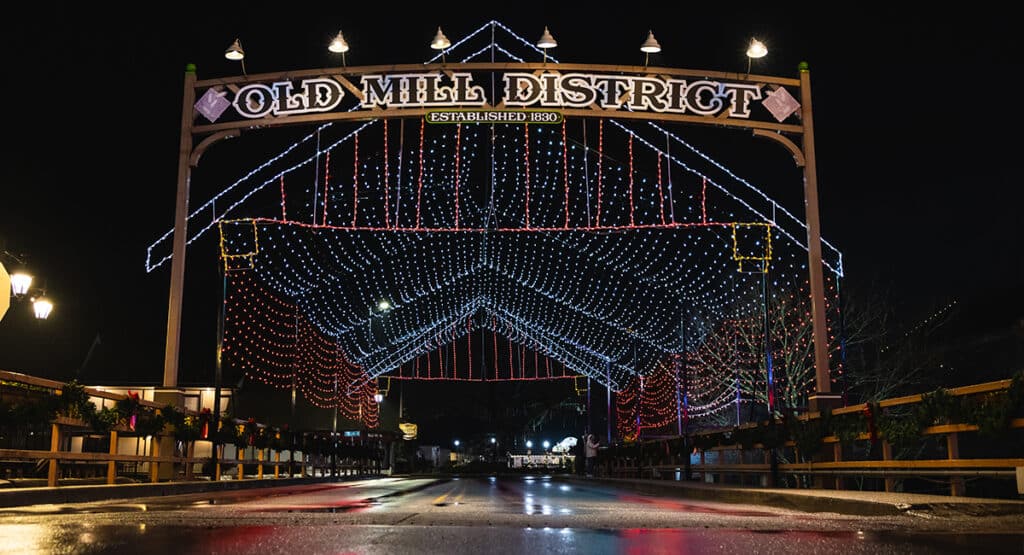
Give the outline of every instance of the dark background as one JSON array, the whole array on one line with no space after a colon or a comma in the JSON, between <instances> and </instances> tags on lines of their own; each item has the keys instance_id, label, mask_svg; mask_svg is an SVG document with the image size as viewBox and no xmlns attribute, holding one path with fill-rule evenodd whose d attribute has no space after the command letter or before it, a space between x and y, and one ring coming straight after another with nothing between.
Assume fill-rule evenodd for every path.
<instances>
[{"instance_id":1,"label":"dark background","mask_svg":"<svg viewBox=\"0 0 1024 555\"><path fill-rule=\"evenodd\" d=\"M834 5L818 10L699 8L690 3L625 5L610 10L598 4L449 8L405 8L381 4L370 8L321 10L302 5L249 3L214 13L208 3L149 3L139 9L48 3L27 8L28 15L7 18L0 39L4 54L4 163L0 165L0 246L24 256L57 305L49 322L34 322L25 306L15 305L0 324L0 369L60 379L76 376L88 383L159 384L162 374L170 264L146 274L144 249L173 225L184 65L195 62L200 79L240 74L239 64L223 59L223 51L236 36L243 40L248 74L338 65L325 46L340 28L350 43L347 64L416 63L435 54L427 46L439 24L453 41L495 18L532 42L547 25L560 44L550 54L563 62L641 64L639 45L651 28L664 49L650 64L733 72L746 70L745 47L753 35L767 43L769 56L756 62L751 72L796 77L801 60L811 65L822 235L845 254L846 291L885 290L900 320L909 328L951 301L969 309L977 330L1009 325L1023 317L1024 262L1020 208L1018 96L1012 85L1020 68L1015 24L1009 16L980 9L898 13ZM215 244L201 241L188 250L181 384L206 382L212 375L218 290ZM694 144L741 175L757 176L774 167L787 168L776 178L759 178L767 194L802 218L803 186L788 154L770 142L745 139ZM238 167L220 167L215 146L205 155L191 185L192 207L213 196L212 175L236 176L261 160Z\"/></svg>"}]
</instances>

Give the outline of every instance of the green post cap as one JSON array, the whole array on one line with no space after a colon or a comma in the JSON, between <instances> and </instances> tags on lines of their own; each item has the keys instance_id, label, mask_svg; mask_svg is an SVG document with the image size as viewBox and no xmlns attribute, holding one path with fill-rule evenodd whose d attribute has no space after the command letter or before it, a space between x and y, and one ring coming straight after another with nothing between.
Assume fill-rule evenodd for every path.
<instances>
[{"instance_id":1,"label":"green post cap","mask_svg":"<svg viewBox=\"0 0 1024 555\"><path fill-rule=\"evenodd\" d=\"M805 72L809 71L809 64L805 61L803 61L798 64L798 68L800 72Z\"/></svg>"},{"instance_id":2,"label":"green post cap","mask_svg":"<svg viewBox=\"0 0 1024 555\"><path fill-rule=\"evenodd\" d=\"M187 63L186 66L185 71L188 73L195 73L196 71L196 65L192 63Z\"/></svg>"}]
</instances>

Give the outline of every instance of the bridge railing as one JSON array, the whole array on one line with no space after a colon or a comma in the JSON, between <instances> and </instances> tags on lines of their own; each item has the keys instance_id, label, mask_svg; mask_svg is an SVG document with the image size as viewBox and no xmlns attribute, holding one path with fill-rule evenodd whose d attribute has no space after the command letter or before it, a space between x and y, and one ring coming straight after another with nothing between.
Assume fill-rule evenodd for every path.
<instances>
[{"instance_id":1,"label":"bridge railing","mask_svg":"<svg viewBox=\"0 0 1024 555\"><path fill-rule=\"evenodd\" d=\"M967 495L967 481L977 479L1007 480L1006 488L995 488L1011 496L1014 480L1018 494L1024 494L1024 373L1015 378L883 400L875 405L867 403L775 420L704 430L687 436L643 440L629 444L616 444L600 451L597 474L610 477L632 477L727 482L759 486L828 487L838 489L872 489L894 491L909 479L944 482L949 496Z\"/></svg>"},{"instance_id":2,"label":"bridge railing","mask_svg":"<svg viewBox=\"0 0 1024 555\"><path fill-rule=\"evenodd\" d=\"M149 435L133 430L123 422L115 423L108 431L96 432L91 423L82 418L59 414L48 421L27 421L24 413L20 418L12 418L12 409L31 407L47 396L61 395L68 383L0 370L0 445L0 479L35 477L46 468L46 486L55 487L70 482L70 478L102 479L107 484L119 483L130 476L151 482L193 480L208 472L217 480L223 477L222 467L236 466L238 480L322 476L380 475L383 471L381 458L364 456L342 458L294 449L254 446L240 449L233 445L214 442L214 438L181 440L176 438L172 426L165 426ZM83 387L90 401L99 409L110 408L129 396L90 387ZM151 411L163 410L166 405L142 399L136 401L139 407ZM13 435L36 448L3 448L3 443L11 444ZM198 417L196 410L182 409L186 416ZM98 445L107 447L103 453L89 449ZM49 449L38 448L41 443L48 443ZM161 452L169 446L173 446L173 452ZM234 420L233 424L244 425L242 420ZM216 458L212 457L214 447L218 450Z\"/></svg>"}]
</instances>

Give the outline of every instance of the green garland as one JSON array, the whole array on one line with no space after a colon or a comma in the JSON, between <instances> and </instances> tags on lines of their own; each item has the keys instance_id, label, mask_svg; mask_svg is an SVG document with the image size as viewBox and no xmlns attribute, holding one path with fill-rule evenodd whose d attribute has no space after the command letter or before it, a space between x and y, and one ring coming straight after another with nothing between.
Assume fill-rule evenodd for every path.
<instances>
[{"instance_id":1,"label":"green garland","mask_svg":"<svg viewBox=\"0 0 1024 555\"><path fill-rule=\"evenodd\" d=\"M967 410L971 413L972 421L979 427L978 434L993 439L1003 437L1010 429L1010 424L1015 412L1014 402L1008 392L995 392L980 396L970 403Z\"/></svg>"},{"instance_id":2,"label":"green garland","mask_svg":"<svg viewBox=\"0 0 1024 555\"><path fill-rule=\"evenodd\" d=\"M940 388L932 392L921 395L921 402L915 405L914 416L922 429L929 426L962 422L965 416L963 408L963 397L951 395L946 389Z\"/></svg>"},{"instance_id":3,"label":"green garland","mask_svg":"<svg viewBox=\"0 0 1024 555\"><path fill-rule=\"evenodd\" d=\"M808 460L812 459L821 449L825 430L828 430L827 413L823 413L821 418L810 420L801 420L796 418L788 419L786 424L789 435L794 442L801 458Z\"/></svg>"},{"instance_id":4,"label":"green garland","mask_svg":"<svg viewBox=\"0 0 1024 555\"><path fill-rule=\"evenodd\" d=\"M916 415L916 410L910 414L892 411L884 411L878 418L878 428L883 438L894 446L903 447L920 440L922 431L924 427L921 420Z\"/></svg>"},{"instance_id":5,"label":"green garland","mask_svg":"<svg viewBox=\"0 0 1024 555\"><path fill-rule=\"evenodd\" d=\"M868 433L866 416L861 412L836 415L832 415L829 421L828 430L830 434L836 436L841 445L848 445L852 443L863 433Z\"/></svg>"},{"instance_id":6,"label":"green garland","mask_svg":"<svg viewBox=\"0 0 1024 555\"><path fill-rule=\"evenodd\" d=\"M92 430L98 433L103 434L109 433L112 429L120 423L122 419L120 414L115 408L105 407L95 411L95 405L93 405L93 409L89 415L87 415L86 420Z\"/></svg>"},{"instance_id":7,"label":"green garland","mask_svg":"<svg viewBox=\"0 0 1024 555\"><path fill-rule=\"evenodd\" d=\"M62 386L59 398L59 413L70 418L77 418L88 421L89 417L96 412L95 404L91 402L84 386L78 383L77 380L72 380Z\"/></svg>"},{"instance_id":8,"label":"green garland","mask_svg":"<svg viewBox=\"0 0 1024 555\"><path fill-rule=\"evenodd\" d=\"M160 411L150 411L146 410L138 415L135 428L135 432L141 436L146 437L160 435L164 430L167 423L164 417Z\"/></svg>"}]
</instances>

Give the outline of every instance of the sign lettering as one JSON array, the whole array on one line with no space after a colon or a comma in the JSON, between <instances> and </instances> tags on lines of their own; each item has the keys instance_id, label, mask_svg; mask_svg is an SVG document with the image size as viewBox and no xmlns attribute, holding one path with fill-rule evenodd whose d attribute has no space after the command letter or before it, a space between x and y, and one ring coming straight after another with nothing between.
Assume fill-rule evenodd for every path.
<instances>
[{"instance_id":1,"label":"sign lettering","mask_svg":"<svg viewBox=\"0 0 1024 555\"><path fill-rule=\"evenodd\" d=\"M483 86L475 84L472 72L432 72L360 75L362 99L355 109L453 108L431 112L430 123L478 122L483 123L550 123L529 118L548 117L535 115L556 113L553 109L576 109L592 107L608 111L623 110L748 119L754 102L767 98L760 84L699 79L690 80L663 76L590 73L526 72L507 72L502 75L497 98L488 100ZM240 117L252 119L331 111L339 107L345 97L344 78L319 77L311 79L248 84L238 90L231 104ZM211 109L204 112L211 121L220 115Z\"/></svg>"}]
</instances>

